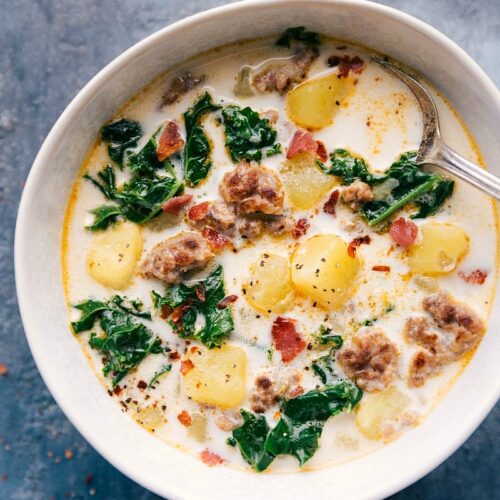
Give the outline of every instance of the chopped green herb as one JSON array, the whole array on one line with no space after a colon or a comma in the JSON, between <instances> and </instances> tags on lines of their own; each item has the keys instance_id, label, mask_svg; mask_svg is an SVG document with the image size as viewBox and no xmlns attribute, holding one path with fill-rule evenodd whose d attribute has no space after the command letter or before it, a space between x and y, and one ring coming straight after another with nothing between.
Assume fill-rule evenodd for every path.
<instances>
[{"instance_id":1,"label":"chopped green herb","mask_svg":"<svg viewBox=\"0 0 500 500\"><path fill-rule=\"evenodd\" d=\"M108 153L111 159L121 166L123 163L125 151L136 146L138 141L142 135L142 130L140 124L136 121L123 118L122 119L106 125L102 128L101 135L101 139L108 144Z\"/></svg>"},{"instance_id":2,"label":"chopped green herb","mask_svg":"<svg viewBox=\"0 0 500 500\"><path fill-rule=\"evenodd\" d=\"M97 320L105 335L99 336L94 332L91 333L89 343L90 347L99 351L104 357L103 375L113 374L113 387L117 384L127 373L135 367L150 353L157 354L162 352L160 341L143 323L137 322L136 317L152 319L148 312L142 312L142 304L137 301L127 301L119 296L115 296L106 302L89 300L74 307L83 311L80 320L71 324L74 332L79 333L93 328Z\"/></svg>"},{"instance_id":3,"label":"chopped green herb","mask_svg":"<svg viewBox=\"0 0 500 500\"><path fill-rule=\"evenodd\" d=\"M323 325L321 325L318 334L314 335L319 345L335 344L332 346L336 349L340 349L342 347L343 341L342 337L340 335L332 333L331 328L326 327Z\"/></svg>"},{"instance_id":4,"label":"chopped green herb","mask_svg":"<svg viewBox=\"0 0 500 500\"><path fill-rule=\"evenodd\" d=\"M379 317L372 317L374 318L364 320L360 325L363 326L371 326L381 318ZM391 304L389 304L384 310L384 312L382 316L394 310L395 306Z\"/></svg>"},{"instance_id":5,"label":"chopped green herb","mask_svg":"<svg viewBox=\"0 0 500 500\"><path fill-rule=\"evenodd\" d=\"M272 361L274 352L274 348L271 346L267 351L267 359L270 361Z\"/></svg>"},{"instance_id":6,"label":"chopped green herb","mask_svg":"<svg viewBox=\"0 0 500 500\"><path fill-rule=\"evenodd\" d=\"M218 110L219 106L213 103L210 94L206 93L195 103L195 105L184 113L184 117L186 130L186 142L183 155L184 170L185 180L187 184L195 186L207 177L212 165L210 158L210 144L200 123L203 115L210 112Z\"/></svg>"},{"instance_id":7,"label":"chopped green herb","mask_svg":"<svg viewBox=\"0 0 500 500\"><path fill-rule=\"evenodd\" d=\"M245 160L251 160L260 161L263 156L263 152L267 156L271 156L281 152L280 145L276 143L277 133L271 126L268 119L260 118L259 114L249 107L241 108L237 106L227 106L222 111L222 115L225 127L226 139L226 145L234 162Z\"/></svg>"},{"instance_id":8,"label":"chopped green herb","mask_svg":"<svg viewBox=\"0 0 500 500\"><path fill-rule=\"evenodd\" d=\"M163 375L171 371L172 365L170 364L165 364L160 367L160 368L154 375L149 384L147 385L151 388L156 381Z\"/></svg>"},{"instance_id":9,"label":"chopped green herb","mask_svg":"<svg viewBox=\"0 0 500 500\"><path fill-rule=\"evenodd\" d=\"M345 410L352 410L362 397L362 391L350 381L345 380L333 385L329 385L317 390L312 390L296 398L286 401L281 407L281 418L271 431L264 416L257 416L245 410L241 410L244 420L243 425L233 430L232 436L238 445L244 459L256 470L260 472L266 469L277 455L289 454L295 456L302 465L313 456L318 447L324 424L331 417Z\"/></svg>"},{"instance_id":10,"label":"chopped green herb","mask_svg":"<svg viewBox=\"0 0 500 500\"><path fill-rule=\"evenodd\" d=\"M319 45L321 42L320 35L315 32L307 31L304 26L298 26L289 28L284 32L276 42L276 45L282 47L290 48L293 41L301 42L313 45Z\"/></svg>"},{"instance_id":11,"label":"chopped green herb","mask_svg":"<svg viewBox=\"0 0 500 500\"><path fill-rule=\"evenodd\" d=\"M220 347L223 341L234 329L233 319L231 309L227 306L220 308L219 304L225 297L223 274L222 266L218 266L207 278L188 285L183 283L169 286L164 297L153 291L153 300L155 307L159 309L163 306L167 306L170 310L182 312L182 316L174 321L171 318L170 323L175 332L182 338L192 338L198 340L210 348ZM195 325L198 315L204 316L205 324L201 329L197 330Z\"/></svg>"}]
</instances>

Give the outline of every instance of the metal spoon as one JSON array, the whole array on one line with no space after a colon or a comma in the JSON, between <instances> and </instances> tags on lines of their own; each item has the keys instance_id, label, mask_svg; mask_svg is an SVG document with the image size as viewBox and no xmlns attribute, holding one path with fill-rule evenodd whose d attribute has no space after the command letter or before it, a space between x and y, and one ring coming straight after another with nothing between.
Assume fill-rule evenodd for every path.
<instances>
[{"instance_id":1,"label":"metal spoon","mask_svg":"<svg viewBox=\"0 0 500 500\"><path fill-rule=\"evenodd\" d=\"M412 91L419 103L423 114L424 127L423 134L417 157L417 163L421 165L426 164L436 165L474 186L500 201L500 178L488 172L464 158L445 144L442 139L440 134L438 113L433 100L425 88L412 77L395 66L382 59L374 58L376 62L403 81Z\"/></svg>"}]
</instances>

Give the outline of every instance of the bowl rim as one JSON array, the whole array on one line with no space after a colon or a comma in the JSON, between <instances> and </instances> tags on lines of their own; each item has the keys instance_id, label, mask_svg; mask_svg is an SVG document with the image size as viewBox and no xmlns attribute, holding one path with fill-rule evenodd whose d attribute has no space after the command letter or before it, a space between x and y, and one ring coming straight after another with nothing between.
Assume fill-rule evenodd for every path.
<instances>
[{"instance_id":1,"label":"bowl rim","mask_svg":"<svg viewBox=\"0 0 500 500\"><path fill-rule=\"evenodd\" d=\"M80 433L102 457L129 478L156 494L173 498L184 498L178 495L179 489L166 485L160 480L149 481L127 463L126 457L119 456L94 431L72 406L66 403L64 394L48 374L49 367L43 364L31 340L37 328L23 299L25 285L28 281L22 268L21 249L27 246L28 201L35 196L35 188L45 165L58 148L58 139L80 111L115 73L127 65L130 60L141 56L167 36L175 36L176 32L191 27L199 22L206 22L227 13L283 4L305 5L309 7L313 4L350 5L383 15L419 32L450 51L480 81L494 102L500 107L500 93L492 81L475 61L463 49L434 27L415 17L392 7L365 0L245 0L205 10L167 25L131 46L102 68L74 97L55 122L39 150L28 175L19 205L15 229L14 250L15 277L17 297L23 328L34 360L40 374L49 391L65 415ZM492 388L484 405L469 409L468 424L459 428L452 439L435 454L432 459L403 474L399 474L392 480L378 486L362 498L384 498L410 485L432 471L458 449L477 428L500 398L500 383L497 388Z\"/></svg>"}]
</instances>

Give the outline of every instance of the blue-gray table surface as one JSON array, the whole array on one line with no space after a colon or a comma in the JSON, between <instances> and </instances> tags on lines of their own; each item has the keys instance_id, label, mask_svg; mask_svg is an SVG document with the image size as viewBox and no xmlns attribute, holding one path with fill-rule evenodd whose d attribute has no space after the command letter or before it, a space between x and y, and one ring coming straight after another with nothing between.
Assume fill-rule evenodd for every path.
<instances>
[{"instance_id":1,"label":"blue-gray table surface","mask_svg":"<svg viewBox=\"0 0 500 500\"><path fill-rule=\"evenodd\" d=\"M16 301L13 265L13 242L16 212L24 183L36 153L56 119L73 97L94 74L126 48L169 23L202 10L225 3L225 0L147 0L140 2L132 0L19 0L15 2L0 0L0 278L0 362L7 366L9 374L0 377L0 498L8 500L62 498L148 499L157 497L121 474L96 453L65 417L48 392L37 371L24 336ZM393 497L397 499L487 499L500 498L499 404L477 430L452 457L427 476ZM498 85L500 81L500 0L387 0L382 3L398 8L424 20L442 31L472 55Z\"/></svg>"}]
</instances>

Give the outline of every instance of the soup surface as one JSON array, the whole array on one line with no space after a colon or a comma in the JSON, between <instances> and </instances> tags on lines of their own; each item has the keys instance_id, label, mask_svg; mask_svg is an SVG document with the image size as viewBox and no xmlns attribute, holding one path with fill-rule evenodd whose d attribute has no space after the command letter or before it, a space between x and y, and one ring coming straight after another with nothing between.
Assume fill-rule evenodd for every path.
<instances>
[{"instance_id":1,"label":"soup surface","mask_svg":"<svg viewBox=\"0 0 500 500\"><path fill-rule=\"evenodd\" d=\"M487 196L432 169L415 165L423 120L417 102L405 85L378 65L369 50L295 28L275 40L261 40L222 48L191 60L161 76L133 98L102 129L81 170L69 201L63 237L64 280L72 329L101 381L120 409L157 437L196 455L210 466L230 464L258 471L291 471L335 464L371 452L417 426L449 388L484 335L496 280L497 230L495 208ZM460 118L441 95L433 90L446 143L474 162L482 159Z\"/></svg>"}]
</instances>

